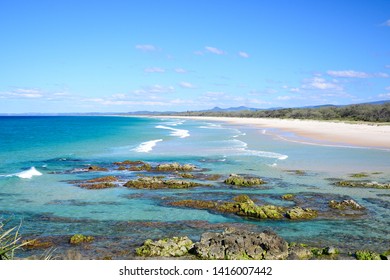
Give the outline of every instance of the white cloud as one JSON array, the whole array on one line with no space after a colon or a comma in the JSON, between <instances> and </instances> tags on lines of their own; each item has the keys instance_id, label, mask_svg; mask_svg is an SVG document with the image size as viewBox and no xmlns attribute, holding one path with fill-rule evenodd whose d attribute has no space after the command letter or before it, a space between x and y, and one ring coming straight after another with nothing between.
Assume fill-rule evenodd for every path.
<instances>
[{"instance_id":1,"label":"white cloud","mask_svg":"<svg viewBox=\"0 0 390 280\"><path fill-rule=\"evenodd\" d=\"M390 28L390 19L388 20L381 24L384 26L389 26Z\"/></svg>"},{"instance_id":2,"label":"white cloud","mask_svg":"<svg viewBox=\"0 0 390 280\"><path fill-rule=\"evenodd\" d=\"M387 87L384 89L390 91L390 86L388 87Z\"/></svg>"},{"instance_id":3,"label":"white cloud","mask_svg":"<svg viewBox=\"0 0 390 280\"><path fill-rule=\"evenodd\" d=\"M386 94L382 94L378 95L379 97L384 98L390 98L390 93L384 93Z\"/></svg>"},{"instance_id":4,"label":"white cloud","mask_svg":"<svg viewBox=\"0 0 390 280\"><path fill-rule=\"evenodd\" d=\"M182 68L176 68L173 70L177 73L187 73L188 71Z\"/></svg>"},{"instance_id":5,"label":"white cloud","mask_svg":"<svg viewBox=\"0 0 390 280\"><path fill-rule=\"evenodd\" d=\"M389 78L390 77L389 74L381 72L374 74L375 77L385 78Z\"/></svg>"},{"instance_id":6,"label":"white cloud","mask_svg":"<svg viewBox=\"0 0 390 280\"><path fill-rule=\"evenodd\" d=\"M390 64L386 65L383 67L390 69Z\"/></svg>"},{"instance_id":7,"label":"white cloud","mask_svg":"<svg viewBox=\"0 0 390 280\"><path fill-rule=\"evenodd\" d=\"M279 96L278 95L277 100L290 100L293 98L290 96Z\"/></svg>"},{"instance_id":8,"label":"white cloud","mask_svg":"<svg viewBox=\"0 0 390 280\"><path fill-rule=\"evenodd\" d=\"M164 73L165 71L165 69L158 67L152 67L148 68L145 68L144 71L148 73Z\"/></svg>"},{"instance_id":9,"label":"white cloud","mask_svg":"<svg viewBox=\"0 0 390 280\"><path fill-rule=\"evenodd\" d=\"M153 45L148 44L140 45L141 44L137 45L136 44L135 48L142 51L147 52L157 51L157 47L156 47Z\"/></svg>"},{"instance_id":10,"label":"white cloud","mask_svg":"<svg viewBox=\"0 0 390 280\"><path fill-rule=\"evenodd\" d=\"M13 90L4 92L0 92L0 97L2 98L21 99L27 98L28 99L35 99L42 98L44 97L44 93L41 91L37 89L30 89L22 88L18 88Z\"/></svg>"},{"instance_id":11,"label":"white cloud","mask_svg":"<svg viewBox=\"0 0 390 280\"><path fill-rule=\"evenodd\" d=\"M180 82L179 85L183 88L191 89L196 88L194 85L188 82Z\"/></svg>"},{"instance_id":12,"label":"white cloud","mask_svg":"<svg viewBox=\"0 0 390 280\"><path fill-rule=\"evenodd\" d=\"M353 70L345 70L343 71L327 71L327 74L330 76L334 77L351 78L369 78L370 76L368 73L355 71Z\"/></svg>"},{"instance_id":13,"label":"white cloud","mask_svg":"<svg viewBox=\"0 0 390 280\"><path fill-rule=\"evenodd\" d=\"M313 77L315 78L308 79L307 78L302 86L303 89L307 89L326 90L333 90L340 91L344 89L339 85L335 83L332 83L327 81L323 78L317 77Z\"/></svg>"},{"instance_id":14,"label":"white cloud","mask_svg":"<svg viewBox=\"0 0 390 280\"><path fill-rule=\"evenodd\" d=\"M165 86L156 84L156 85L146 87L134 91L132 92L138 95L147 95L154 94L169 93L173 93L175 90L176 89L172 86Z\"/></svg>"},{"instance_id":15,"label":"white cloud","mask_svg":"<svg viewBox=\"0 0 390 280\"><path fill-rule=\"evenodd\" d=\"M204 52L200 51L194 51L194 54L200 56L204 55Z\"/></svg>"},{"instance_id":16,"label":"white cloud","mask_svg":"<svg viewBox=\"0 0 390 280\"><path fill-rule=\"evenodd\" d=\"M341 78L370 78L375 77L382 78L386 78L390 77L387 73L380 72L372 74L364 72L360 72L352 70L346 70L342 71L327 71L327 73L329 76Z\"/></svg>"},{"instance_id":17,"label":"white cloud","mask_svg":"<svg viewBox=\"0 0 390 280\"><path fill-rule=\"evenodd\" d=\"M248 53L241 51L238 53L239 56L245 58L249 58L250 57Z\"/></svg>"},{"instance_id":18,"label":"white cloud","mask_svg":"<svg viewBox=\"0 0 390 280\"><path fill-rule=\"evenodd\" d=\"M205 48L207 52L214 53L212 54L222 55L226 54L226 52L217 48L208 46L205 47Z\"/></svg>"}]
</instances>

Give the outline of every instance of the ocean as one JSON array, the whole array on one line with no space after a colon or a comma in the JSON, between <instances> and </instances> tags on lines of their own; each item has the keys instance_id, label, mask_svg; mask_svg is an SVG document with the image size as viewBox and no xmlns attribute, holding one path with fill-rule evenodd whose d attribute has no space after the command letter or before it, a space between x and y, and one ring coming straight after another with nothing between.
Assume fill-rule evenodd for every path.
<instances>
[{"instance_id":1,"label":"ocean","mask_svg":"<svg viewBox=\"0 0 390 280\"><path fill-rule=\"evenodd\" d=\"M348 250L366 249L381 250L390 246L390 189L336 187L336 180L365 180L385 183L390 181L390 150L344 146L312 141L273 129L231 125L227 123L157 117L90 116L68 117L0 117L0 218L20 227L20 233L25 238L41 238L51 240L57 248L56 253L64 256L72 248L67 241L71 235L78 233L95 236L95 242L90 247L80 249L84 258L103 258L107 256L119 259L133 258L133 250L147 238L158 239L166 237L187 235L194 240L199 240L201 233L208 231L220 231L230 226L241 227L251 230L272 230L290 242L306 243L315 246L334 246ZM86 180L109 175L116 176L124 181L150 174L146 171L117 170L112 163L125 160L140 160L155 166L162 163L192 164L207 174L220 174L222 179L198 187L187 189L132 189L121 186L105 189L87 189L78 187L74 180ZM229 201L238 194L246 194L258 204L270 204L289 207L296 203L304 207L309 207L322 213L316 219L300 221L280 220L258 220L208 210L174 207L170 202L189 199L220 201ZM224 184L223 180L233 173L264 178L267 183L258 187L240 188ZM339 200L352 199L367 209L359 214L339 211L329 211L329 200ZM89 166L102 166L108 171L83 172ZM279 199L285 193L296 194L295 202ZM354 179L350 174L364 172L368 177ZM25 257L32 253L27 250L19 253ZM165 174L169 179L176 174Z\"/></svg>"}]
</instances>

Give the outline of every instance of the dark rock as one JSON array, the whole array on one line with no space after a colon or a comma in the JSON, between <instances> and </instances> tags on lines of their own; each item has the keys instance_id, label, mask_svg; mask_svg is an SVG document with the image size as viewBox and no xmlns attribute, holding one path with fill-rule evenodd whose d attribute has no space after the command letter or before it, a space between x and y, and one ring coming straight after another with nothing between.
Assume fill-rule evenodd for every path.
<instances>
[{"instance_id":1,"label":"dark rock","mask_svg":"<svg viewBox=\"0 0 390 280\"><path fill-rule=\"evenodd\" d=\"M104 176L106 177L101 177L88 180L80 182L81 181L75 181L71 182L74 183L78 186L82 188L91 189L99 189L112 188L116 186L116 184L112 183L118 181L118 179L114 176Z\"/></svg>"},{"instance_id":2,"label":"dark rock","mask_svg":"<svg viewBox=\"0 0 390 280\"><path fill-rule=\"evenodd\" d=\"M299 244L293 243L294 244L289 244L288 253L288 259L293 260L298 260L309 259L314 256L310 248L307 246L303 244Z\"/></svg>"},{"instance_id":3,"label":"dark rock","mask_svg":"<svg viewBox=\"0 0 390 280\"><path fill-rule=\"evenodd\" d=\"M278 260L287 258L288 254L288 246L286 241L285 241L274 233L268 232L257 233L234 229L229 229L222 233L215 233L207 232L202 235L200 242L195 243L194 247L194 251L197 256L203 259L232 260L246 260L250 259L257 260Z\"/></svg>"},{"instance_id":4,"label":"dark rock","mask_svg":"<svg viewBox=\"0 0 390 280\"><path fill-rule=\"evenodd\" d=\"M106 168L101 167L97 166L89 166L85 171L91 172L100 171L108 171L108 169Z\"/></svg>"}]
</instances>

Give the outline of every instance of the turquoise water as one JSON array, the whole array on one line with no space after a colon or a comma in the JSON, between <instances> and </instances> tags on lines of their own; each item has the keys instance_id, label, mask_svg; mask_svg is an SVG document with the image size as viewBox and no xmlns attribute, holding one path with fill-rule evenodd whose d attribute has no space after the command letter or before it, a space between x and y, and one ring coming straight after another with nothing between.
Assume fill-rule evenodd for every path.
<instances>
[{"instance_id":1,"label":"turquoise water","mask_svg":"<svg viewBox=\"0 0 390 280\"><path fill-rule=\"evenodd\" d=\"M111 240L126 240L131 243L136 243L148 238L158 238L175 235L188 235L197 240L205 230L222 229L230 224L246 226L251 229L271 229L290 241L298 241L323 245L333 244L350 248L366 248L380 250L390 245L390 190L337 188L329 178L349 179L350 174L364 171L378 174L370 174L369 181L390 182L390 151L364 148L323 146L319 143L312 145L286 141L274 136L274 130L234 126L217 122L155 118L119 117L0 117L0 216L6 218L11 216L16 223L22 222L21 232L24 236L45 237L67 236L76 233L90 234ZM212 173L218 173L225 177L232 173L261 176L268 182L264 187L246 189L230 188L219 182L213 183L212 187L200 187L188 190L134 190L123 187L99 190L81 189L68 181L94 178L99 176L114 175L125 181L136 176L137 172L123 171L95 172L76 172L91 165L98 165L112 168L112 163L126 159L147 161L153 165L163 162L191 163ZM282 194L295 193L303 206L326 211L328 200L352 198L368 209L364 214L358 217L334 216L322 216L315 220L302 222L280 221L258 221L201 210L174 208L167 204L172 201L185 199L214 200L230 200L234 195L246 193L261 203L269 203L287 206L293 206L291 202L279 200ZM307 175L301 176L287 170L305 170ZM284 135L297 140L295 135Z\"/></svg>"}]
</instances>

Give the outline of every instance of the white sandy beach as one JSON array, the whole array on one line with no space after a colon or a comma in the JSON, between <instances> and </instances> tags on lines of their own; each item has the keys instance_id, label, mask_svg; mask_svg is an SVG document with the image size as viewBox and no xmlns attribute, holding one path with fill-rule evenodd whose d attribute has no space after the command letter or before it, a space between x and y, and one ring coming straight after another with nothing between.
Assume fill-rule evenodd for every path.
<instances>
[{"instance_id":1,"label":"white sandy beach","mask_svg":"<svg viewBox=\"0 0 390 280\"><path fill-rule=\"evenodd\" d=\"M390 149L390 125L361 124L325 121L286 119L246 118L214 117L176 117L170 116L173 118L182 118L202 120L227 122L228 123L238 125L249 125L259 127L259 129L270 128L275 128L294 133L294 134L315 140L316 141L322 141L336 145L350 145L364 147L372 147Z\"/></svg>"}]
</instances>

